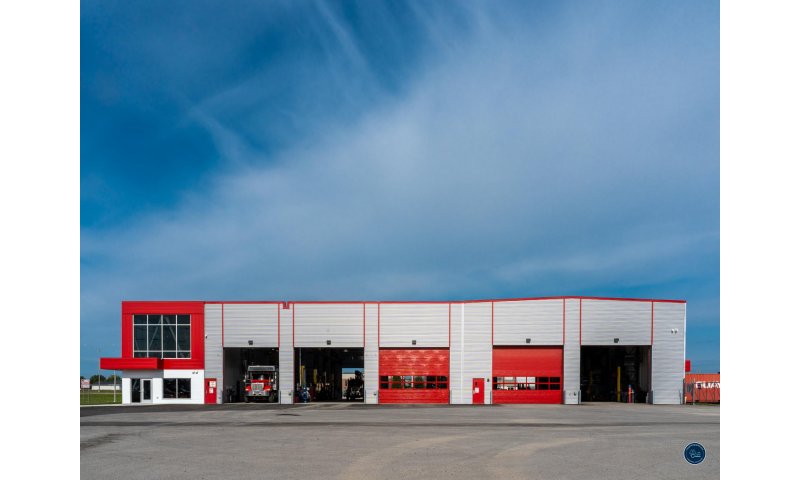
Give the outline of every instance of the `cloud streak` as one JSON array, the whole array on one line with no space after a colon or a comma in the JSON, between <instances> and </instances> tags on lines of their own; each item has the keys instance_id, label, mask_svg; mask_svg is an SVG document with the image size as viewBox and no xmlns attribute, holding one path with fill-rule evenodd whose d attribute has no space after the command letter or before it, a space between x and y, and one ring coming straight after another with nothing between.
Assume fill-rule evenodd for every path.
<instances>
[{"instance_id":1,"label":"cloud streak","mask_svg":"<svg viewBox=\"0 0 800 480\"><path fill-rule=\"evenodd\" d=\"M425 41L413 74L395 89L370 72L391 68L391 63L376 64L355 28L339 13L320 3L318 21L337 42L325 48L329 61L292 78L313 97L320 82L328 79L346 91L322 104L332 111L308 121L312 134L300 134L275 150L260 148L284 114L269 107L275 72L264 69L195 101L186 100L186 120L201 125L214 140L223 163L202 182L186 186L176 205L143 213L117 225L82 229L82 329L118 332L118 307L121 299L447 299L564 294L623 294L686 298L706 307L697 325L718 325L719 239L719 110L717 33L691 28L676 39L688 12L652 12L630 18L624 10L605 7L599 12L524 12L519 18L498 14L477 3L453 16L445 12L416 9L412 19ZM241 124L269 126L261 138L253 129L238 129ZM299 112L323 109L299 104ZM554 20L548 26L537 14Z\"/></svg>"}]
</instances>

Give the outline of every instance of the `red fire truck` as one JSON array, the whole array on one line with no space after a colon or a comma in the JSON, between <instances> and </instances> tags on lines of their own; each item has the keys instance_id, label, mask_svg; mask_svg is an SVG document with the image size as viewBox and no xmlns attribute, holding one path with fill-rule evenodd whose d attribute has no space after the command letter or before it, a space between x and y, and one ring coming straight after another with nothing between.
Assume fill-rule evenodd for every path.
<instances>
[{"instance_id":1,"label":"red fire truck","mask_svg":"<svg viewBox=\"0 0 800 480\"><path fill-rule=\"evenodd\" d=\"M245 402L249 403L254 400L262 400L272 402L277 402L278 398L277 381L277 370L275 366L260 366L252 365L248 367L244 380L245 388Z\"/></svg>"}]
</instances>

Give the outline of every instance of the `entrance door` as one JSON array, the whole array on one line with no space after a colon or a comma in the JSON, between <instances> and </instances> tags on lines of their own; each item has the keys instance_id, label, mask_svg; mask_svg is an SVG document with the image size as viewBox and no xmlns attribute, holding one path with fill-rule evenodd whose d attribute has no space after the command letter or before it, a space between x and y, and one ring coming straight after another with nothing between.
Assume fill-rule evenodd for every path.
<instances>
[{"instance_id":1,"label":"entrance door","mask_svg":"<svg viewBox=\"0 0 800 480\"><path fill-rule=\"evenodd\" d=\"M148 379L141 380L142 384L141 401L144 403L148 403L152 401L151 392L151 381L152 380Z\"/></svg>"},{"instance_id":2,"label":"entrance door","mask_svg":"<svg viewBox=\"0 0 800 480\"><path fill-rule=\"evenodd\" d=\"M473 378L473 383L472 387L473 397L472 404L485 404L484 389L484 382L483 378Z\"/></svg>"},{"instance_id":3,"label":"entrance door","mask_svg":"<svg viewBox=\"0 0 800 480\"><path fill-rule=\"evenodd\" d=\"M141 403L141 383L140 379L133 378L131 381L131 403Z\"/></svg>"},{"instance_id":4,"label":"entrance door","mask_svg":"<svg viewBox=\"0 0 800 480\"><path fill-rule=\"evenodd\" d=\"M217 394L217 383L216 378L207 378L205 381L205 404L216 404Z\"/></svg>"}]
</instances>

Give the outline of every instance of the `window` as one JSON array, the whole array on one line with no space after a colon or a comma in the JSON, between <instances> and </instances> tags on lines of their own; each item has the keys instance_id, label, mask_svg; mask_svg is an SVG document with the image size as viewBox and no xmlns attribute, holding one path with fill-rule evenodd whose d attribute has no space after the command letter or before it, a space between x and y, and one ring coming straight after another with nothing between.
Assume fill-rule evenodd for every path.
<instances>
[{"instance_id":1,"label":"window","mask_svg":"<svg viewBox=\"0 0 800 480\"><path fill-rule=\"evenodd\" d=\"M493 377L493 390L561 390L560 377Z\"/></svg>"},{"instance_id":2,"label":"window","mask_svg":"<svg viewBox=\"0 0 800 480\"><path fill-rule=\"evenodd\" d=\"M414 375L412 376L379 376L379 389L448 389L448 376L420 375Z\"/></svg>"},{"instance_id":3,"label":"window","mask_svg":"<svg viewBox=\"0 0 800 480\"><path fill-rule=\"evenodd\" d=\"M167 399L191 399L191 379L187 378L171 379L164 378L163 381L163 393L162 398Z\"/></svg>"},{"instance_id":4,"label":"window","mask_svg":"<svg viewBox=\"0 0 800 480\"><path fill-rule=\"evenodd\" d=\"M134 357L177 358L191 358L191 332L190 315L160 314L140 315L134 315L133 321L134 335Z\"/></svg>"}]
</instances>

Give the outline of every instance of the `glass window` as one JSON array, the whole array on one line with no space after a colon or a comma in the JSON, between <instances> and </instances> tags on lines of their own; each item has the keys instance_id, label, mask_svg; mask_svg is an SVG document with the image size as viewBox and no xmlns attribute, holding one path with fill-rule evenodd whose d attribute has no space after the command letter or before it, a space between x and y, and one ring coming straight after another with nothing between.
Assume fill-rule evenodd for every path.
<instances>
[{"instance_id":1,"label":"glass window","mask_svg":"<svg viewBox=\"0 0 800 480\"><path fill-rule=\"evenodd\" d=\"M403 388L407 388L408 389L412 388L413 382L413 377L411 376L404 376L403 379Z\"/></svg>"},{"instance_id":2,"label":"glass window","mask_svg":"<svg viewBox=\"0 0 800 480\"><path fill-rule=\"evenodd\" d=\"M419 389L425 388L425 377L421 376L414 376L414 387L412 388Z\"/></svg>"},{"instance_id":3,"label":"glass window","mask_svg":"<svg viewBox=\"0 0 800 480\"><path fill-rule=\"evenodd\" d=\"M148 325L148 351L161 351L162 349L161 336L162 330L160 325Z\"/></svg>"},{"instance_id":4,"label":"glass window","mask_svg":"<svg viewBox=\"0 0 800 480\"><path fill-rule=\"evenodd\" d=\"M150 314L146 315L134 315L134 357L169 358L191 358L191 336L190 315L162 314Z\"/></svg>"},{"instance_id":5,"label":"glass window","mask_svg":"<svg viewBox=\"0 0 800 480\"><path fill-rule=\"evenodd\" d=\"M438 379L438 388L441 389L446 389L447 387L447 377L445 376L439 376Z\"/></svg>"},{"instance_id":6,"label":"glass window","mask_svg":"<svg viewBox=\"0 0 800 480\"><path fill-rule=\"evenodd\" d=\"M402 387L402 377L398 376L392 376L391 379L392 379L391 388L394 389L401 389Z\"/></svg>"},{"instance_id":7,"label":"glass window","mask_svg":"<svg viewBox=\"0 0 800 480\"><path fill-rule=\"evenodd\" d=\"M191 398L191 379L183 378L178 380L178 398Z\"/></svg>"},{"instance_id":8,"label":"glass window","mask_svg":"<svg viewBox=\"0 0 800 480\"><path fill-rule=\"evenodd\" d=\"M147 345L146 350L161 350L161 340L160 338L161 330L160 326L149 325L147 328Z\"/></svg>"},{"instance_id":9,"label":"glass window","mask_svg":"<svg viewBox=\"0 0 800 480\"><path fill-rule=\"evenodd\" d=\"M134 351L147 351L147 325L134 325Z\"/></svg>"},{"instance_id":10,"label":"glass window","mask_svg":"<svg viewBox=\"0 0 800 480\"><path fill-rule=\"evenodd\" d=\"M177 398L177 379L163 379L163 399Z\"/></svg>"},{"instance_id":11,"label":"glass window","mask_svg":"<svg viewBox=\"0 0 800 480\"><path fill-rule=\"evenodd\" d=\"M172 325L163 325L163 348L166 352L166 350L176 350L176 326Z\"/></svg>"},{"instance_id":12,"label":"glass window","mask_svg":"<svg viewBox=\"0 0 800 480\"><path fill-rule=\"evenodd\" d=\"M190 326L179 325L177 328L177 349L182 351L186 351L190 350Z\"/></svg>"}]
</instances>

